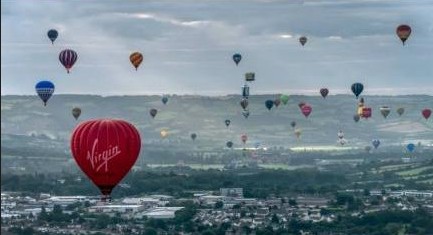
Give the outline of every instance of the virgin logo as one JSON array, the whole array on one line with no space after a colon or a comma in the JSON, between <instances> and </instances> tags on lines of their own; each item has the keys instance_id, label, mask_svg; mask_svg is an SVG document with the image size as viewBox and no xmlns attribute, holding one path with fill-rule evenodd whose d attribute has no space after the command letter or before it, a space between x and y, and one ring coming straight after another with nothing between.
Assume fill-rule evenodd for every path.
<instances>
[{"instance_id":1,"label":"virgin logo","mask_svg":"<svg viewBox=\"0 0 433 235\"><path fill-rule=\"evenodd\" d=\"M103 166L105 168L105 172L109 171L108 170L108 162L115 157L121 153L120 149L117 145L113 147L110 144L109 148L101 152L97 152L96 150L98 145L98 139L95 139L91 152L87 151L87 160L89 160L91 164L93 170L97 169L96 170L97 173Z\"/></svg>"}]
</instances>

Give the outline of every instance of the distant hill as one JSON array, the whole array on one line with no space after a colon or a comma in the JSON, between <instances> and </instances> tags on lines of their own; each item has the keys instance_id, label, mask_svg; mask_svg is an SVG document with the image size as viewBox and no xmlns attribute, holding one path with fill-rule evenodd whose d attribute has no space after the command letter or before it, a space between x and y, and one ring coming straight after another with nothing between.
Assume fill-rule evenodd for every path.
<instances>
[{"instance_id":1,"label":"distant hill","mask_svg":"<svg viewBox=\"0 0 433 235\"><path fill-rule=\"evenodd\" d=\"M65 143L65 149L69 147L68 142L72 130L81 121L96 118L121 118L133 123L139 130L145 144L160 142L160 131L164 128L169 130L170 135L167 141L174 143L190 143L190 133L197 133L197 143L206 146L224 145L226 141L231 140L237 145L241 145L240 135L245 132L249 137L248 143L252 145L257 142L263 145L293 147L300 145L314 146L323 145L336 145L338 130L343 130L349 146L366 146L376 137L382 141L382 146L402 145L408 142L420 143L426 146L433 146L433 117L427 121L421 116L421 110L428 107L433 109L433 96L420 95L400 96L368 96L364 97L368 106L373 108L373 118L355 123L353 119L358 101L354 96L344 95L329 96L325 99L317 96L291 96L287 106L282 105L269 111L265 107L265 100L276 99L277 95L258 95L249 97L250 118L246 119L242 116L242 110L239 104L241 97L233 95L217 97L189 96L170 96L166 106L161 101L161 96L125 96L105 97L89 95L54 95L45 108L38 96L1 96L1 124L2 146L5 142L9 148L13 147L14 140L25 139L16 146L32 143L24 137L33 137L54 145ZM307 120L301 113L297 104L301 101L311 104L314 110ZM290 121L297 121L297 127L302 130L301 140L296 141ZM383 104L391 107L392 111L386 120L381 115L379 109ZM82 114L77 122L72 116L71 109L76 106L81 107ZM156 118L152 119L148 113L151 108L159 109ZM396 112L397 107L405 107L405 112L400 118ZM231 127L225 128L224 119L231 119Z\"/></svg>"}]
</instances>

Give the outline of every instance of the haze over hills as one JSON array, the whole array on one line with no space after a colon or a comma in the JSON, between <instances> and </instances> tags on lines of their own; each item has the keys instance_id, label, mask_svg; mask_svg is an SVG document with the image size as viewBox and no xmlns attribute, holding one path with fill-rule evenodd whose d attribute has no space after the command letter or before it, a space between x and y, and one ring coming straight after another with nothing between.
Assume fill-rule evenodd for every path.
<instances>
[{"instance_id":1,"label":"haze over hills","mask_svg":"<svg viewBox=\"0 0 433 235\"><path fill-rule=\"evenodd\" d=\"M433 147L433 123L431 118L427 121L420 115L423 108L433 108L433 96L421 95L399 96L365 96L366 105L373 108L372 118L355 123L353 119L358 101L353 95L330 95L326 99L316 96L291 96L287 106L281 105L268 111L264 104L266 99L276 99L278 95L258 95L250 96L249 103L250 117L246 120L242 115L242 110L239 104L241 96L233 95L215 97L170 95L167 105L162 105L161 96L117 96L105 97L89 95L54 95L45 108L37 96L2 96L1 105L1 126L2 144L18 137L14 135L22 135L50 140L54 143L65 143L65 149L69 148L69 137L74 127L81 121L97 118L120 118L131 122L139 129L144 144L164 142L176 144L191 143L190 134L194 132L198 135L195 146L224 147L226 141L231 140L237 147L241 146L240 134L246 133L249 138L247 145L251 146L258 142L263 146L281 146L286 147L309 146L336 146L337 133L341 128L350 147L363 147L370 144L372 139L381 139L381 147L397 146L412 142ZM300 112L297 104L302 101L311 104L314 109L307 119ZM297 125L302 131L301 139L296 141L290 121L296 121ZM387 119L383 118L378 108L383 105L389 106L392 110ZM76 106L81 107L82 113L78 121L71 116L71 109ZM169 138L161 141L160 132L163 128L169 130ZM159 110L154 120L149 114L151 107ZM400 118L396 112L397 107L405 107L405 112ZM224 119L231 119L231 127L225 128ZM20 145L30 144L28 141L21 141Z\"/></svg>"}]
</instances>

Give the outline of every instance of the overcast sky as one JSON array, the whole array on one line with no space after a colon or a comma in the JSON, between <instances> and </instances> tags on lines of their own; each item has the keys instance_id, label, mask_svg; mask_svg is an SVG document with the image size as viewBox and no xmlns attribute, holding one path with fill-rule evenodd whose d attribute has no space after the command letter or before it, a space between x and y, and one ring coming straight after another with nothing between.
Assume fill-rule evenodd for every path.
<instances>
[{"instance_id":1,"label":"overcast sky","mask_svg":"<svg viewBox=\"0 0 433 235\"><path fill-rule=\"evenodd\" d=\"M1 1L1 94L35 94L34 85L41 80L51 80L56 86L56 93L115 95L159 94L189 94L212 95L239 94L245 72L256 72L256 82L251 85L250 94L279 93L316 95L321 87L328 87L331 94L350 92L350 84L361 81L365 86L365 94L433 94L433 0L303 0L210 1L205 0L161 1ZM67 47L76 51L80 56L69 75L58 60L59 52ZM409 24L412 28L412 34L404 47L395 34L395 29L400 24ZM137 72L130 63L129 54L135 51L143 52L144 60ZM52 28L59 30L59 36L53 47L46 34ZM237 51L244 57L237 68L231 57ZM299 44L298 39L301 35L307 35L308 41L304 48Z\"/></svg>"}]
</instances>

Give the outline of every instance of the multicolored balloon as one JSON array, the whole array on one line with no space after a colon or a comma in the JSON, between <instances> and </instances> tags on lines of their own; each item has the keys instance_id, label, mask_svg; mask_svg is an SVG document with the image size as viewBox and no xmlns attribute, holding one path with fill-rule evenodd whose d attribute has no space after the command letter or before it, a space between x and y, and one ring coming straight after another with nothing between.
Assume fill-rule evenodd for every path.
<instances>
[{"instance_id":1,"label":"multicolored balloon","mask_svg":"<svg viewBox=\"0 0 433 235\"><path fill-rule=\"evenodd\" d=\"M241 54L237 53L232 56L233 60L234 61L236 65L238 65L242 58Z\"/></svg>"},{"instance_id":2,"label":"multicolored balloon","mask_svg":"<svg viewBox=\"0 0 433 235\"><path fill-rule=\"evenodd\" d=\"M249 99L243 98L240 102L241 107L245 110L248 106L248 100Z\"/></svg>"},{"instance_id":3,"label":"multicolored balloon","mask_svg":"<svg viewBox=\"0 0 433 235\"><path fill-rule=\"evenodd\" d=\"M135 163L140 152L141 144L141 139L138 130L131 124L123 120L105 119L99 119L82 122L78 125L73 132L71 139L71 152L78 165L81 169L92 181L100 190L104 197L103 200L109 197L113 189L124 177Z\"/></svg>"},{"instance_id":4,"label":"multicolored balloon","mask_svg":"<svg viewBox=\"0 0 433 235\"><path fill-rule=\"evenodd\" d=\"M51 40L52 43L52 45L58 36L58 31L54 29L50 29L47 33L48 38Z\"/></svg>"},{"instance_id":5,"label":"multicolored balloon","mask_svg":"<svg viewBox=\"0 0 433 235\"><path fill-rule=\"evenodd\" d=\"M54 84L52 82L48 81L41 81L37 83L35 87L36 92L43 102L44 104L45 107L47 103L47 102L50 98L54 92L55 88Z\"/></svg>"},{"instance_id":6,"label":"multicolored balloon","mask_svg":"<svg viewBox=\"0 0 433 235\"><path fill-rule=\"evenodd\" d=\"M133 52L130 56L130 61L135 68L137 72L138 68L142 62L143 60L143 55L139 52Z\"/></svg>"},{"instance_id":7,"label":"multicolored balloon","mask_svg":"<svg viewBox=\"0 0 433 235\"><path fill-rule=\"evenodd\" d=\"M68 74L70 71L77 60L78 59L78 55L74 50L68 49L64 49L66 50L61 51L59 55L59 60L64 67L66 68Z\"/></svg>"},{"instance_id":8,"label":"multicolored balloon","mask_svg":"<svg viewBox=\"0 0 433 235\"><path fill-rule=\"evenodd\" d=\"M403 44L404 46L405 44L405 42L409 37L411 33L411 27L408 25L399 25L396 30L396 33L398 37L399 37Z\"/></svg>"}]
</instances>

